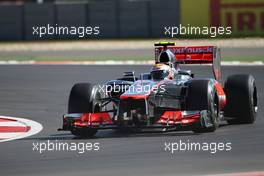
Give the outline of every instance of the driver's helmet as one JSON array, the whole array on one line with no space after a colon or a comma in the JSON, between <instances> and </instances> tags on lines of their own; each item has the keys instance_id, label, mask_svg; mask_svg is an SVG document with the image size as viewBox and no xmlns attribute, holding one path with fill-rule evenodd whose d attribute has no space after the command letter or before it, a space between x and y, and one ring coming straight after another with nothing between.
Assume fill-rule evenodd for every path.
<instances>
[{"instance_id":1,"label":"driver's helmet","mask_svg":"<svg viewBox=\"0 0 264 176\"><path fill-rule=\"evenodd\" d=\"M173 77L174 75L171 67L167 65L162 63L157 63L159 64L156 64L152 67L150 72L151 76L152 79L155 80L171 79L173 79Z\"/></svg>"},{"instance_id":2,"label":"driver's helmet","mask_svg":"<svg viewBox=\"0 0 264 176\"><path fill-rule=\"evenodd\" d=\"M170 65L170 63L173 64L176 60L176 58L174 54L168 49L167 49L163 51L162 51L159 56L158 59L159 63L164 63L162 64Z\"/></svg>"}]
</instances>

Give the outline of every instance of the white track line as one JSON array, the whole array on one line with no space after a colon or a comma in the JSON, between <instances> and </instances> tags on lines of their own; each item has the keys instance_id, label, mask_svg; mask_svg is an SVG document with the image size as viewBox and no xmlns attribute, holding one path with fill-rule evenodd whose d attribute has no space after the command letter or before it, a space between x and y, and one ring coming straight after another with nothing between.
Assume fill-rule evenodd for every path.
<instances>
[{"instance_id":1,"label":"white track line","mask_svg":"<svg viewBox=\"0 0 264 176\"><path fill-rule=\"evenodd\" d=\"M0 123L0 127L11 126L19 126L24 125L26 128L26 125L22 124L18 121L19 122L15 121L13 122L4 122Z\"/></svg>"},{"instance_id":2,"label":"white track line","mask_svg":"<svg viewBox=\"0 0 264 176\"><path fill-rule=\"evenodd\" d=\"M12 60L10 61L0 61L0 65L153 65L154 63L154 61L135 61L131 60L123 61L115 61L111 60L101 61L20 61ZM222 60L221 65L228 66L263 66L264 64L264 62L262 61L247 62L233 61L223 61Z\"/></svg>"}]
</instances>

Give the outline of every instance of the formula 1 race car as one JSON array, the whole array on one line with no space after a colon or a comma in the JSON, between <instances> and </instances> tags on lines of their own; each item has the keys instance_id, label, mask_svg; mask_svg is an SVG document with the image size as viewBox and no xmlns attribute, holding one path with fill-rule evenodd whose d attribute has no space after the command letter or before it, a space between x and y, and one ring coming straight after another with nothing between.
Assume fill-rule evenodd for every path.
<instances>
[{"instance_id":1,"label":"formula 1 race car","mask_svg":"<svg viewBox=\"0 0 264 176\"><path fill-rule=\"evenodd\" d=\"M164 132L169 129L174 130L191 130L196 133L213 132L218 128L220 121L226 121L230 124L252 123L255 121L257 112L257 90L254 77L252 75L240 74L229 76L225 82L223 87L221 83L220 49L214 46L202 46L180 47L171 42L160 42L155 44L155 64L148 73L143 73L136 77L134 72L125 72L122 78L112 80L103 85L97 85L89 83L78 83L73 86L70 93L68 105L68 114L63 115L63 125L61 130L70 130L74 135L82 137L93 137L97 131L103 129L133 129L137 130L154 129L159 129ZM212 64L214 78L197 78L192 74L190 70L181 70L179 66L182 64Z\"/></svg>"}]
</instances>

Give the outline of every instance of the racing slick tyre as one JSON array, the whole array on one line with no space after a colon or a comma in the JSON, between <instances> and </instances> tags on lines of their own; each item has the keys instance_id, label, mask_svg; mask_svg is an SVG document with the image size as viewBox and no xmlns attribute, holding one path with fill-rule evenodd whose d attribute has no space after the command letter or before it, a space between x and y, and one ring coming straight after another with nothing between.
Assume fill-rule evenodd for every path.
<instances>
[{"instance_id":1,"label":"racing slick tyre","mask_svg":"<svg viewBox=\"0 0 264 176\"><path fill-rule=\"evenodd\" d=\"M80 113L99 112L100 110L100 106L96 101L97 98L101 98L101 94L97 91L97 86L89 83L77 83L72 87L69 98L68 105L68 113ZM77 128L73 127L71 131L72 134L81 137L90 137L94 136L97 131L96 129L84 128L85 129L79 128Z\"/></svg>"},{"instance_id":2,"label":"racing slick tyre","mask_svg":"<svg viewBox=\"0 0 264 176\"><path fill-rule=\"evenodd\" d=\"M71 90L68 103L68 113L86 113L90 112L99 111L98 109L98 105L95 100L101 97L101 94L96 90L97 88L97 86L89 83L78 83L74 85Z\"/></svg>"},{"instance_id":3,"label":"racing slick tyre","mask_svg":"<svg viewBox=\"0 0 264 176\"><path fill-rule=\"evenodd\" d=\"M218 98L216 92L215 87L212 81L208 80L192 80L188 88L188 94L187 98L186 109L189 111L198 111L199 109L201 115L200 122L193 125L192 127L192 131L196 133L200 133L213 132L218 128L219 124L219 115Z\"/></svg>"},{"instance_id":4,"label":"racing slick tyre","mask_svg":"<svg viewBox=\"0 0 264 176\"><path fill-rule=\"evenodd\" d=\"M225 116L231 118L226 121L230 124L238 124L249 123L249 124L254 122L256 118L257 108L257 90L255 80L253 76L252 75L238 74L237 75L233 75L228 77L225 83L224 89L227 97L227 104L225 108L224 109L224 114Z\"/></svg>"}]
</instances>

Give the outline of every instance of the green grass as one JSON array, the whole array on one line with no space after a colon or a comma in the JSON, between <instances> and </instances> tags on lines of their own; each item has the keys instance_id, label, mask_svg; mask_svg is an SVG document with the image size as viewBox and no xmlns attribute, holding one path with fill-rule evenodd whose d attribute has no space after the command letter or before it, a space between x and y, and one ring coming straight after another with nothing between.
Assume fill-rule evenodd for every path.
<instances>
[{"instance_id":1,"label":"green grass","mask_svg":"<svg viewBox=\"0 0 264 176\"><path fill-rule=\"evenodd\" d=\"M152 58L144 57L124 57L119 56L113 57L115 56L101 57L96 56L94 57L87 57L83 56L75 57L70 57L66 56L60 57L42 57L36 56L38 57L32 56L24 56L6 57L0 56L0 61L8 61L12 60L21 61L32 61L30 60L37 61L104 61L108 60L121 61L132 60L139 61L152 60Z\"/></svg>"},{"instance_id":2,"label":"green grass","mask_svg":"<svg viewBox=\"0 0 264 176\"><path fill-rule=\"evenodd\" d=\"M155 58L147 57L139 57L137 56L133 57L115 56L117 57L111 56L103 57L94 56L96 57L87 57L83 56L77 57L71 57L67 56L59 57L49 57L29 56L18 56L8 57L0 56L0 61L9 61L13 60L20 61L32 61L30 60L37 61L103 61L107 60L122 61L132 60L137 61L146 61L154 59ZM241 56L239 57L236 56L232 57L224 57L223 56L222 61L239 61L244 62L263 61L264 63L264 56L253 56L249 57L245 56Z\"/></svg>"},{"instance_id":3,"label":"green grass","mask_svg":"<svg viewBox=\"0 0 264 176\"><path fill-rule=\"evenodd\" d=\"M264 62L264 56L254 56L256 57L252 56L248 57L249 56L242 56L238 57L232 56L227 57L229 56L225 57L222 57L222 61L234 61L249 62L260 61Z\"/></svg>"}]
</instances>

